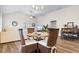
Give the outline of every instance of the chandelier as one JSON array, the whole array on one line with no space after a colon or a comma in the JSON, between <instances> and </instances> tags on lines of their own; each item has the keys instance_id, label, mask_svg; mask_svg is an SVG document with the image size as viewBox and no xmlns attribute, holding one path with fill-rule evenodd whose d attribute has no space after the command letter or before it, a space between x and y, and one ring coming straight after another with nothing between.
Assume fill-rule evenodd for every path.
<instances>
[{"instance_id":1,"label":"chandelier","mask_svg":"<svg viewBox=\"0 0 79 59\"><path fill-rule=\"evenodd\" d=\"M37 11L43 10L44 8L44 6L42 5L33 5L32 8Z\"/></svg>"}]
</instances>

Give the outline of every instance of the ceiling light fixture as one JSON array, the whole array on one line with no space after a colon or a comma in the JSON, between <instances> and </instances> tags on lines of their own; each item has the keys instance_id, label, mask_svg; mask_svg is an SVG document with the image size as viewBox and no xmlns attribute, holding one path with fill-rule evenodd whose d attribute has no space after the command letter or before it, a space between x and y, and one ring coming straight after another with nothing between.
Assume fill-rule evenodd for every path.
<instances>
[{"instance_id":1,"label":"ceiling light fixture","mask_svg":"<svg viewBox=\"0 0 79 59\"><path fill-rule=\"evenodd\" d=\"M32 8L37 11L43 10L44 8L44 6L42 5L33 5Z\"/></svg>"},{"instance_id":2,"label":"ceiling light fixture","mask_svg":"<svg viewBox=\"0 0 79 59\"><path fill-rule=\"evenodd\" d=\"M31 15L30 17L31 19L36 17Z\"/></svg>"}]
</instances>

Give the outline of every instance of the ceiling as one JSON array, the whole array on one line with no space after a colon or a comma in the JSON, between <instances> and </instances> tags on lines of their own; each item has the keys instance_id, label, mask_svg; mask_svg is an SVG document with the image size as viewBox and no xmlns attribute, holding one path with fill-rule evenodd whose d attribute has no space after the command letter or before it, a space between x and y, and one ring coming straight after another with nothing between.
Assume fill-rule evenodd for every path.
<instances>
[{"instance_id":1,"label":"ceiling","mask_svg":"<svg viewBox=\"0 0 79 59\"><path fill-rule=\"evenodd\" d=\"M2 9L2 13L5 14L19 12L24 13L28 15L37 16L42 16L47 14L53 11L54 11L68 7L70 5L43 5L44 7L44 9L39 11L34 10L32 7L32 5L2 5L0 6Z\"/></svg>"}]
</instances>

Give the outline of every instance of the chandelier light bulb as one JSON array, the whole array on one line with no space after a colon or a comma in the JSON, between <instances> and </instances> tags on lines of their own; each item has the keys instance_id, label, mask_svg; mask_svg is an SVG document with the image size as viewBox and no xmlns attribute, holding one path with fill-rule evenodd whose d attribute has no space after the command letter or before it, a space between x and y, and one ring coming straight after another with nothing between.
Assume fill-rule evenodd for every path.
<instances>
[{"instance_id":1,"label":"chandelier light bulb","mask_svg":"<svg viewBox=\"0 0 79 59\"><path fill-rule=\"evenodd\" d=\"M34 5L31 7L35 10L39 11L44 9L44 6L40 5Z\"/></svg>"}]
</instances>

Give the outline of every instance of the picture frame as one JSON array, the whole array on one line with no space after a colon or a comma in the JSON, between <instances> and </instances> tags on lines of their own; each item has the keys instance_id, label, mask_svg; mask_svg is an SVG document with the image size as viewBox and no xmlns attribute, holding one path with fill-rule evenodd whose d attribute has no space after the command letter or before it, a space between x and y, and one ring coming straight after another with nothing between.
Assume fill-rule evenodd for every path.
<instances>
[{"instance_id":1,"label":"picture frame","mask_svg":"<svg viewBox=\"0 0 79 59\"><path fill-rule=\"evenodd\" d=\"M12 26L17 26L18 25L17 21L12 21Z\"/></svg>"},{"instance_id":2,"label":"picture frame","mask_svg":"<svg viewBox=\"0 0 79 59\"><path fill-rule=\"evenodd\" d=\"M35 27L35 23L32 23L32 27Z\"/></svg>"}]
</instances>

